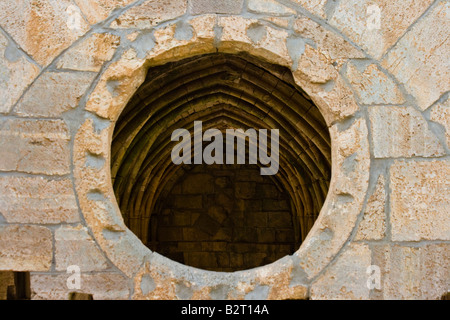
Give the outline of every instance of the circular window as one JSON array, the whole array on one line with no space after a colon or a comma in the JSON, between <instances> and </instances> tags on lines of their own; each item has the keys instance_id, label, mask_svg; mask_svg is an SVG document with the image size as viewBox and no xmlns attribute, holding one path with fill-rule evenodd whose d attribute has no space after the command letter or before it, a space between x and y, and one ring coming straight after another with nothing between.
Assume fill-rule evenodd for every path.
<instances>
[{"instance_id":1,"label":"circular window","mask_svg":"<svg viewBox=\"0 0 450 320\"><path fill-rule=\"evenodd\" d=\"M264 62L243 54L222 54L216 53L165 64L148 70L146 79L122 112L116 124L111 148L111 173L115 194L126 225L150 249L181 263L203 269L217 271L234 271L252 268L268 264L297 251L317 218L327 196L331 177L331 147L329 131L323 116L305 92L294 83L291 70ZM190 137L173 139L177 130L186 130ZM181 150L182 161L174 161L174 150ZM113 93L115 82L110 81L107 86ZM214 139L207 133L214 132ZM214 161L206 157L207 152Z\"/></svg>"}]
</instances>

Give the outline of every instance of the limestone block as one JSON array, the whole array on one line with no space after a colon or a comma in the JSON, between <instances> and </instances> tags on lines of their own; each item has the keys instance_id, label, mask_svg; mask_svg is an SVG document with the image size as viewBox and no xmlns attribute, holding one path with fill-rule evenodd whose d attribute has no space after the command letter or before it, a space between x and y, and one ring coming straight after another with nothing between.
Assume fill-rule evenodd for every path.
<instances>
[{"instance_id":1,"label":"limestone block","mask_svg":"<svg viewBox=\"0 0 450 320\"><path fill-rule=\"evenodd\" d=\"M78 222L80 218L73 187L72 181L67 179L61 180L50 180L41 177L37 178L31 178L8 176L0 177L0 213L2 213L8 223L25 223L44 224L73 223Z\"/></svg>"},{"instance_id":2,"label":"limestone block","mask_svg":"<svg viewBox=\"0 0 450 320\"><path fill-rule=\"evenodd\" d=\"M376 158L401 157L412 157L416 156L429 157L439 156L444 154L444 150L437 138L429 129L426 121L420 113L415 109L411 107L376 106L369 108L369 112L371 124L374 154Z\"/></svg>"},{"instance_id":3,"label":"limestone block","mask_svg":"<svg viewBox=\"0 0 450 320\"><path fill-rule=\"evenodd\" d=\"M93 34L93 35L72 48L59 59L57 63L57 67L63 69L69 69L83 71L99 72L103 64L111 59L120 43L120 37L106 33L102 33L100 34Z\"/></svg>"},{"instance_id":4,"label":"limestone block","mask_svg":"<svg viewBox=\"0 0 450 320\"><path fill-rule=\"evenodd\" d=\"M294 21L293 29L301 38L312 40L317 45L317 49L329 56L332 60L354 58L363 58L364 54L348 41L336 33L330 31L307 17L301 16Z\"/></svg>"},{"instance_id":5,"label":"limestone block","mask_svg":"<svg viewBox=\"0 0 450 320\"><path fill-rule=\"evenodd\" d=\"M40 64L44 66L48 65L54 58L81 36L85 34L89 29L89 25L84 19L79 8L72 3L74 2L67 0L36 0L34 1L22 0L16 1L0 1L0 24L14 39L20 46Z\"/></svg>"},{"instance_id":6,"label":"limestone block","mask_svg":"<svg viewBox=\"0 0 450 320\"><path fill-rule=\"evenodd\" d=\"M39 67L27 60L24 53L23 53L11 43L0 33L0 113L8 113L26 89L38 75L40 71Z\"/></svg>"},{"instance_id":7,"label":"limestone block","mask_svg":"<svg viewBox=\"0 0 450 320\"><path fill-rule=\"evenodd\" d=\"M60 117L64 112L78 107L79 102L82 97L94 79L96 74L79 72L47 72L37 79L19 102L16 108L16 113L22 116L35 117Z\"/></svg>"},{"instance_id":8,"label":"limestone block","mask_svg":"<svg viewBox=\"0 0 450 320\"><path fill-rule=\"evenodd\" d=\"M183 15L187 9L187 0L149 0L128 10L111 24L111 27L116 28L129 28L148 29L153 27L164 21L173 19Z\"/></svg>"},{"instance_id":9,"label":"limestone block","mask_svg":"<svg viewBox=\"0 0 450 320\"><path fill-rule=\"evenodd\" d=\"M437 104L438 105L433 106L430 112L430 120L435 122L438 123L444 127L447 144L447 145L450 149L450 99L447 99L445 102Z\"/></svg>"},{"instance_id":10,"label":"limestone block","mask_svg":"<svg viewBox=\"0 0 450 320\"><path fill-rule=\"evenodd\" d=\"M435 8L415 24L399 41L382 62L382 65L396 77L415 98L420 109L424 110L439 99L441 95L449 90L450 86L450 59L448 59L448 53L450 50L450 41L448 41L448 31L450 28L450 3L447 1L442 1L437 4ZM406 10L411 10L409 6L402 1L400 4ZM418 2L414 2L420 4L425 3L430 1Z\"/></svg>"},{"instance_id":11,"label":"limestone block","mask_svg":"<svg viewBox=\"0 0 450 320\"><path fill-rule=\"evenodd\" d=\"M431 4L432 0L417 1L413 0L398 1L380 0L375 3L370 0L351 0L347 1L340 1L329 23L337 28L376 59L380 59L385 52L396 43L398 39L402 36L409 26L417 20ZM374 4L379 9L380 17L378 24L378 19L376 11L371 8Z\"/></svg>"},{"instance_id":12,"label":"limestone block","mask_svg":"<svg viewBox=\"0 0 450 320\"><path fill-rule=\"evenodd\" d=\"M372 299L401 300L419 300L430 299L437 300L448 291L450 275L450 255L449 244L429 244L416 247L401 245L376 245L373 249L373 259L372 263L380 268L381 274L381 288L373 292Z\"/></svg>"},{"instance_id":13,"label":"limestone block","mask_svg":"<svg viewBox=\"0 0 450 320\"><path fill-rule=\"evenodd\" d=\"M226 14L239 14L242 10L244 0L218 0L214 1L204 0L190 0L190 11L192 15L209 13Z\"/></svg>"},{"instance_id":14,"label":"limestone block","mask_svg":"<svg viewBox=\"0 0 450 320\"><path fill-rule=\"evenodd\" d=\"M385 74L375 65L367 65L363 66L350 62L347 66L347 72L346 74L349 81L354 89L362 104L402 104L404 101L403 95L392 79L391 79Z\"/></svg>"},{"instance_id":15,"label":"limestone block","mask_svg":"<svg viewBox=\"0 0 450 320\"><path fill-rule=\"evenodd\" d=\"M80 225L75 227L67 226L63 226L55 231L55 253L56 271L66 271L69 266L75 265L79 267L82 272L95 271L100 271L106 269L108 266L107 262L89 234L87 228Z\"/></svg>"},{"instance_id":16,"label":"limestone block","mask_svg":"<svg viewBox=\"0 0 450 320\"><path fill-rule=\"evenodd\" d=\"M363 244L351 244L345 250L327 269L324 274L317 279L311 286L311 299L316 300L324 299L343 300L353 300L368 299L370 291L367 285L367 280L368 276L366 272L371 263L371 252L368 246Z\"/></svg>"},{"instance_id":17,"label":"limestone block","mask_svg":"<svg viewBox=\"0 0 450 320\"><path fill-rule=\"evenodd\" d=\"M298 4L303 7L310 12L322 18L326 18L326 13L325 8L328 0L291 0L291 2Z\"/></svg>"},{"instance_id":18,"label":"limestone block","mask_svg":"<svg viewBox=\"0 0 450 320\"><path fill-rule=\"evenodd\" d=\"M68 300L70 293L75 292L93 295L93 300L124 300L129 298L130 290L129 281L126 277L119 273L101 273L85 274L81 273L80 289L69 289L68 284L69 277L73 274L61 274L57 275L43 274L31 274L30 280L32 295L32 300Z\"/></svg>"},{"instance_id":19,"label":"limestone block","mask_svg":"<svg viewBox=\"0 0 450 320\"><path fill-rule=\"evenodd\" d=\"M69 145L70 137L68 129L64 121L56 120L35 120L9 119L0 122L0 171L15 171L35 174L58 175L64 175L70 173L70 158Z\"/></svg>"},{"instance_id":20,"label":"limestone block","mask_svg":"<svg viewBox=\"0 0 450 320\"><path fill-rule=\"evenodd\" d=\"M363 219L360 224L358 231L356 235L355 240L380 240L385 237L386 229L386 221L385 204L386 202L385 179L382 174L378 179L378 181L375 190L369 199L365 210Z\"/></svg>"},{"instance_id":21,"label":"limestone block","mask_svg":"<svg viewBox=\"0 0 450 320\"><path fill-rule=\"evenodd\" d=\"M285 6L281 4L274 0L249 0L248 5L248 9L251 11L258 13L264 13L278 16L279 15L289 15L296 14L296 11Z\"/></svg>"},{"instance_id":22,"label":"limestone block","mask_svg":"<svg viewBox=\"0 0 450 320\"><path fill-rule=\"evenodd\" d=\"M29 271L49 271L52 263L52 233L47 227L33 226L5 225L7 226L0 226L0 270Z\"/></svg>"},{"instance_id":23,"label":"limestone block","mask_svg":"<svg viewBox=\"0 0 450 320\"><path fill-rule=\"evenodd\" d=\"M450 175L450 161L440 160L442 161L398 161L391 167L390 180L390 188L392 192L390 197L392 240L399 241L440 240L450 240L450 216L449 212L450 204L450 182L448 178Z\"/></svg>"},{"instance_id":24,"label":"limestone block","mask_svg":"<svg viewBox=\"0 0 450 320\"><path fill-rule=\"evenodd\" d=\"M88 21L92 25L104 20L109 17L113 10L121 8L126 6L136 1L134 0L74 0L74 1L82 11L86 17Z\"/></svg>"}]
</instances>

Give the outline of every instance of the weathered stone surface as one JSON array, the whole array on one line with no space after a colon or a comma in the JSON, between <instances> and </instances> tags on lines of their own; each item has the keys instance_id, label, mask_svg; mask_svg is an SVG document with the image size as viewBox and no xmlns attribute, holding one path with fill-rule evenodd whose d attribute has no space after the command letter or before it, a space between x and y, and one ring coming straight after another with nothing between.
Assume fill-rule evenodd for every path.
<instances>
[{"instance_id":1,"label":"weathered stone surface","mask_svg":"<svg viewBox=\"0 0 450 320\"><path fill-rule=\"evenodd\" d=\"M138 6L131 8L118 18L111 24L111 27L116 28L131 28L148 29L153 27L164 21L171 20L184 14L187 9L187 0L149 0Z\"/></svg>"},{"instance_id":2,"label":"weathered stone surface","mask_svg":"<svg viewBox=\"0 0 450 320\"><path fill-rule=\"evenodd\" d=\"M120 43L120 37L106 33L102 33L100 34L95 34L85 40L68 51L58 60L57 65L58 68L85 71L99 72L103 64L111 59Z\"/></svg>"},{"instance_id":3,"label":"weathered stone surface","mask_svg":"<svg viewBox=\"0 0 450 320\"><path fill-rule=\"evenodd\" d=\"M377 26L377 20L376 13L368 7L375 4L370 0L352 0L348 1L340 1L335 11L330 23L341 31L370 54L377 59L381 58L384 53L401 37L409 26L420 17L433 1L429 0L420 1L408 0L398 2L387 0L380 0L375 3L380 11L380 22Z\"/></svg>"},{"instance_id":4,"label":"weathered stone surface","mask_svg":"<svg viewBox=\"0 0 450 320\"><path fill-rule=\"evenodd\" d=\"M386 219L385 206L386 200L385 183L385 179L383 175L381 175L378 180L375 191L374 192L369 199L365 210L363 219L360 224L358 231L355 237L355 240L380 240L384 238L386 233Z\"/></svg>"},{"instance_id":5,"label":"weathered stone surface","mask_svg":"<svg viewBox=\"0 0 450 320\"><path fill-rule=\"evenodd\" d=\"M57 275L31 273L31 281L32 300L68 300L70 293L75 292L87 294L92 294L94 300L124 300L129 298L130 290L129 279L119 273L102 273L84 274L82 271L81 278L81 290L69 289L67 285L67 281L72 274L63 274Z\"/></svg>"},{"instance_id":6,"label":"weathered stone surface","mask_svg":"<svg viewBox=\"0 0 450 320\"><path fill-rule=\"evenodd\" d=\"M95 271L100 271L106 269L108 265L106 260L85 227L80 225L76 227L63 226L55 231L55 253L56 271L66 271L69 266L75 265L79 266L82 272Z\"/></svg>"},{"instance_id":7,"label":"weathered stone surface","mask_svg":"<svg viewBox=\"0 0 450 320\"><path fill-rule=\"evenodd\" d=\"M0 270L29 271L49 271L52 260L52 233L48 228L37 226L30 226L9 225L5 226L0 226Z\"/></svg>"},{"instance_id":8,"label":"weathered stone surface","mask_svg":"<svg viewBox=\"0 0 450 320\"><path fill-rule=\"evenodd\" d=\"M450 217L448 208L450 207L450 182L448 178L450 175L450 162L445 161L398 161L392 166L390 176L390 189L393 191L390 197L391 217L391 226L392 240L399 241L440 240L450 240Z\"/></svg>"},{"instance_id":9,"label":"weathered stone surface","mask_svg":"<svg viewBox=\"0 0 450 320\"><path fill-rule=\"evenodd\" d=\"M59 117L66 111L76 108L80 100L90 85L96 75L92 73L74 72L47 72L38 78L19 102L15 110L16 113L22 116L45 117Z\"/></svg>"},{"instance_id":10,"label":"weathered stone surface","mask_svg":"<svg viewBox=\"0 0 450 320\"><path fill-rule=\"evenodd\" d=\"M381 290L374 290L371 298L375 299L398 300L439 300L443 294L448 293L450 274L450 255L449 244L429 244L416 247L396 245L377 245L372 249L373 253L373 259L372 264L380 267L381 273Z\"/></svg>"},{"instance_id":11,"label":"weathered stone surface","mask_svg":"<svg viewBox=\"0 0 450 320\"><path fill-rule=\"evenodd\" d=\"M347 65L347 72L346 74L349 81L359 98L361 103L366 104L402 104L404 101L403 95L393 80L386 75L374 64L361 66L352 62Z\"/></svg>"},{"instance_id":12,"label":"weathered stone surface","mask_svg":"<svg viewBox=\"0 0 450 320\"><path fill-rule=\"evenodd\" d=\"M301 16L295 20L293 27L294 31L303 38L311 40L316 44L318 50L328 55L333 60L355 58L363 58L364 54L349 42L339 35L328 30L319 24L308 18L303 16ZM299 47L298 50L302 50Z\"/></svg>"},{"instance_id":13,"label":"weathered stone surface","mask_svg":"<svg viewBox=\"0 0 450 320\"><path fill-rule=\"evenodd\" d=\"M369 289L367 286L367 275L366 270L371 264L371 251L367 245L359 244L350 244L345 250L337 259L333 264L329 266L323 275L318 278L311 286L311 299L315 300L326 299L329 297L340 300L356 300L369 298Z\"/></svg>"},{"instance_id":14,"label":"weathered stone surface","mask_svg":"<svg viewBox=\"0 0 450 320\"><path fill-rule=\"evenodd\" d=\"M108 18L114 9L122 8L136 1L134 0L74 0L74 1L82 11L85 16L90 24L95 24Z\"/></svg>"},{"instance_id":15,"label":"weathered stone surface","mask_svg":"<svg viewBox=\"0 0 450 320\"><path fill-rule=\"evenodd\" d=\"M242 11L243 5L244 0L218 0L214 1L204 0L190 0L190 12L195 15L198 14L212 13L223 14L238 14Z\"/></svg>"},{"instance_id":16,"label":"weathered stone surface","mask_svg":"<svg viewBox=\"0 0 450 320\"><path fill-rule=\"evenodd\" d=\"M68 0L36 0L32 1L22 0L16 1L0 1L0 24L14 39L19 45L41 65L47 65L59 54L81 36L87 32L89 26L82 16L80 9Z\"/></svg>"},{"instance_id":17,"label":"weathered stone surface","mask_svg":"<svg viewBox=\"0 0 450 320\"><path fill-rule=\"evenodd\" d=\"M8 223L25 223L46 224L69 223L79 222L80 218L73 188L72 181L67 179L61 180L49 180L45 178L31 178L7 176L5 177L0 177L0 211Z\"/></svg>"},{"instance_id":18,"label":"weathered stone surface","mask_svg":"<svg viewBox=\"0 0 450 320\"><path fill-rule=\"evenodd\" d=\"M289 0L292 2L300 5L310 12L322 18L326 18L326 14L325 7L328 0Z\"/></svg>"},{"instance_id":19,"label":"weathered stone surface","mask_svg":"<svg viewBox=\"0 0 450 320\"><path fill-rule=\"evenodd\" d=\"M38 75L40 71L39 67L27 60L24 53L22 52L6 39L0 31L0 113L8 113L26 89Z\"/></svg>"},{"instance_id":20,"label":"weathered stone surface","mask_svg":"<svg viewBox=\"0 0 450 320\"><path fill-rule=\"evenodd\" d=\"M0 122L0 160L0 171L16 171L36 174L57 175L64 175L70 173L70 157L69 146L70 136L65 122L57 120L35 120L9 119Z\"/></svg>"},{"instance_id":21,"label":"weathered stone surface","mask_svg":"<svg viewBox=\"0 0 450 320\"><path fill-rule=\"evenodd\" d=\"M430 120L435 122L438 123L444 127L447 144L447 145L450 149L450 99L448 99L444 102L436 105L430 110Z\"/></svg>"},{"instance_id":22,"label":"weathered stone surface","mask_svg":"<svg viewBox=\"0 0 450 320\"><path fill-rule=\"evenodd\" d=\"M258 13L264 13L274 15L289 15L296 14L296 11L285 6L281 4L274 0L249 0L248 5L248 9L251 11Z\"/></svg>"},{"instance_id":23,"label":"weathered stone surface","mask_svg":"<svg viewBox=\"0 0 450 320\"><path fill-rule=\"evenodd\" d=\"M416 99L419 106L423 111L440 98L443 93L449 90L450 86L450 59L448 59L448 53L450 50L450 41L448 41L448 31L450 28L450 3L447 1L442 1L430 12L424 17L408 31L388 54L381 64L394 75ZM412 10L403 2L401 4L406 10ZM418 4L423 2L414 2Z\"/></svg>"},{"instance_id":24,"label":"weathered stone surface","mask_svg":"<svg viewBox=\"0 0 450 320\"><path fill-rule=\"evenodd\" d=\"M444 150L437 138L429 129L426 121L423 117L416 109L409 107L376 106L369 108L369 112L371 124L374 154L376 158L401 157L412 157L416 156L429 157L439 156L444 154Z\"/></svg>"}]
</instances>

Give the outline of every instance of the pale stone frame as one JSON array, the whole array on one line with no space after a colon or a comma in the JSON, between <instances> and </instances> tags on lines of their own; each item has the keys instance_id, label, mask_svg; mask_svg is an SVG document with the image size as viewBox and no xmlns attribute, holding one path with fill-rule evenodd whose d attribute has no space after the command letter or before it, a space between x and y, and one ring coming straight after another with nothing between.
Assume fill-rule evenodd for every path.
<instances>
[{"instance_id":1,"label":"pale stone frame","mask_svg":"<svg viewBox=\"0 0 450 320\"><path fill-rule=\"evenodd\" d=\"M115 266L134 281L134 299L175 299L180 286L189 291L192 299L212 298L212 292L218 288L226 288L226 299L240 299L252 292L258 297L273 299L298 299L305 298L310 285L340 253L350 239L364 205L369 184L370 164L370 154L366 119L362 116L351 118L359 109L353 94L330 61L318 50L309 47L304 56L312 63L300 64L293 74L296 82L310 96L321 111L329 126L332 142L332 178L329 192L321 213L309 235L296 253L269 265L250 270L231 273L210 272L179 264L150 251L125 225L115 198L111 180L110 165L110 151L115 122L128 101L145 79L147 69L154 65L217 51L231 53L245 52L272 63L290 67L293 61L276 46L262 43L255 43L244 37L251 22L234 24L233 35L223 35L219 43L213 30L217 19L211 14L202 21L199 28L193 23L195 33L191 40L177 40L174 36L174 29L170 26L159 31L167 37L159 43L144 57L139 57L134 49L124 52L121 59L110 64L103 73L97 85L86 102L86 110L110 121L108 126L100 131L96 127L95 119L88 118L81 127L75 137L73 159L76 191L83 217L100 247ZM90 168L86 162L86 154L106 158L102 168ZM113 95L106 85L112 80L120 82ZM319 80L312 76L318 70L327 73ZM280 42L286 42L288 34L277 34ZM214 23L207 24L210 17Z\"/></svg>"}]
</instances>

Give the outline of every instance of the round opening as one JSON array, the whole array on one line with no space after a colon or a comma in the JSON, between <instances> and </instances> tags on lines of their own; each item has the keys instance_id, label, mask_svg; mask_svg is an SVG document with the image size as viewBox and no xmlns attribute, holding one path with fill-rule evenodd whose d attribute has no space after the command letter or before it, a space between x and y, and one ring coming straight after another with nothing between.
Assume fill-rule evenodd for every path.
<instances>
[{"instance_id":1,"label":"round opening","mask_svg":"<svg viewBox=\"0 0 450 320\"><path fill-rule=\"evenodd\" d=\"M326 198L331 178L331 148L328 128L320 112L310 99L295 83L289 69L267 63L243 54L236 55L215 53L170 63L149 69L146 79L121 114L114 131L111 154L111 170L115 194L126 224L149 248L173 260L201 269L230 272L266 265L296 251L312 227ZM189 138L174 134L180 129L189 133ZM174 159L174 154L180 155L181 162ZM216 134L208 138L207 132ZM233 130L232 140L227 139Z\"/></svg>"}]
</instances>

